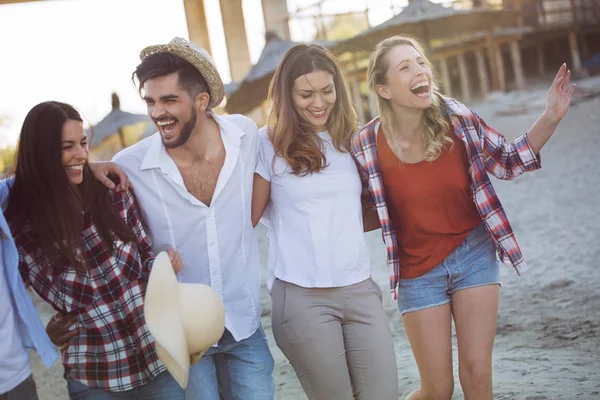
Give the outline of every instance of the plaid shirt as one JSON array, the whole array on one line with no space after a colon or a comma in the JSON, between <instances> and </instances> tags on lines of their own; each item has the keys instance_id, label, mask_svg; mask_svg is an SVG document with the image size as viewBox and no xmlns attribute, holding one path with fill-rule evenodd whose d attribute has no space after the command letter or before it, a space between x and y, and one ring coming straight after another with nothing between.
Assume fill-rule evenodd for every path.
<instances>
[{"instance_id":1,"label":"plaid shirt","mask_svg":"<svg viewBox=\"0 0 600 400\"><path fill-rule=\"evenodd\" d=\"M451 98L442 98L448 117L451 122L455 135L463 141L466 147L470 163L469 172L471 177L473 198L480 215L491 235L501 261L511 263L519 274L523 273L527 268L522 254L504 210L488 176L488 172L500 179L511 180L523 173L541 168L540 157L535 155L525 134L511 143L507 143L503 136L491 128L476 114L463 104ZM377 159L377 136L381 123L378 116L366 125L354 136L351 151L358 165L363 183L363 197L366 203L376 207L381 224L383 240L387 249L387 262L390 272L390 281L394 299L397 298L399 271L398 245L395 231L387 209L382 176Z\"/></svg>"},{"instance_id":2,"label":"plaid shirt","mask_svg":"<svg viewBox=\"0 0 600 400\"><path fill-rule=\"evenodd\" d=\"M109 253L88 213L84 211L82 228L83 250L87 259L85 275L67 264L59 275L54 272L47 257L43 253L30 226L19 232L13 232L20 256L20 269L24 282L29 285L56 310L64 315L77 316L78 335L71 339L62 353L62 360L65 370L65 378L71 378L87 386L116 392L125 391L147 383L165 369L158 359L153 340L146 326L143 311L143 302L150 268L154 258L151 248L151 243L142 226L138 209L130 192L111 194L114 207L132 229L137 237L137 243L124 243L115 235L113 252Z\"/></svg>"}]
</instances>

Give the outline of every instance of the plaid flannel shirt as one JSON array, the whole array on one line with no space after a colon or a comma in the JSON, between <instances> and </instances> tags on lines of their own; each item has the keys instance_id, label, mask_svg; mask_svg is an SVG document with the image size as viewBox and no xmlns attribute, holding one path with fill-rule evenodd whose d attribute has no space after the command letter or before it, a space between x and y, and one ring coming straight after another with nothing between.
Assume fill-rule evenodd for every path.
<instances>
[{"instance_id":1,"label":"plaid flannel shirt","mask_svg":"<svg viewBox=\"0 0 600 400\"><path fill-rule=\"evenodd\" d=\"M145 232L140 219L140 215L131 192L125 193L111 193L113 206L132 229L137 238L136 243L124 243L115 235L113 252L109 253L87 211L83 213L82 233L83 250L87 261L85 274L77 271L71 266L65 265L63 271L58 275L54 273L48 258L43 254L30 225L21 232L13 232L20 256L20 271L25 283L31 285L37 293L60 313L77 317L78 335L68 341L67 345L62 351L62 360L65 370L65 378L71 378L85 385L115 392L125 391L147 383L165 369L157 356L153 340L146 326L143 311L143 302L150 268L154 258L151 247L151 242Z\"/></svg>"},{"instance_id":2,"label":"plaid flannel shirt","mask_svg":"<svg viewBox=\"0 0 600 400\"><path fill-rule=\"evenodd\" d=\"M508 143L502 135L491 128L475 113L467 107L454 99L441 97L456 136L463 141L466 147L470 163L469 172L471 177L473 198L480 215L491 235L501 261L511 263L519 275L526 270L527 266L501 203L491 183L488 172L500 179L511 180L525 172L530 172L541 168L541 161L531 147L526 134L522 135L512 143ZM351 151L358 165L363 183L363 201L369 206L376 207L381 224L383 240L387 249L387 262L390 273L390 283L394 299L397 298L400 265L398 255L398 245L395 231L387 209L382 176L377 159L377 136L381 123L378 116L359 131L353 138Z\"/></svg>"}]
</instances>

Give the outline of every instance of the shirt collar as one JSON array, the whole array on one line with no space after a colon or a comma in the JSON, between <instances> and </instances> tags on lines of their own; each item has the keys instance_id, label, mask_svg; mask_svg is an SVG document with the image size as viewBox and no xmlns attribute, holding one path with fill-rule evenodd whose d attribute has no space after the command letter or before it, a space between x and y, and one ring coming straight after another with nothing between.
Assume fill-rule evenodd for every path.
<instances>
[{"instance_id":1,"label":"shirt collar","mask_svg":"<svg viewBox=\"0 0 600 400\"><path fill-rule=\"evenodd\" d=\"M162 168L166 167L165 161L170 158L165 148L162 143L161 137L159 131L150 138L151 142L147 152L145 156L142 161L140 169L143 170L157 168Z\"/></svg>"},{"instance_id":2,"label":"shirt collar","mask_svg":"<svg viewBox=\"0 0 600 400\"><path fill-rule=\"evenodd\" d=\"M440 96L440 100L444 106L445 110L451 118L453 116L459 116L464 117L470 115L469 109L463 104L459 102L452 98Z\"/></svg>"},{"instance_id":3,"label":"shirt collar","mask_svg":"<svg viewBox=\"0 0 600 400\"><path fill-rule=\"evenodd\" d=\"M160 133L156 132L151 138L151 142L147 152L141 164L140 169L142 170L158 168L167 174L173 161L162 143ZM230 151L232 145L237 151L239 149L242 137L246 135L245 131L241 129L226 117L218 115L209 111L209 116L213 118L220 128L221 133L226 151Z\"/></svg>"}]
</instances>

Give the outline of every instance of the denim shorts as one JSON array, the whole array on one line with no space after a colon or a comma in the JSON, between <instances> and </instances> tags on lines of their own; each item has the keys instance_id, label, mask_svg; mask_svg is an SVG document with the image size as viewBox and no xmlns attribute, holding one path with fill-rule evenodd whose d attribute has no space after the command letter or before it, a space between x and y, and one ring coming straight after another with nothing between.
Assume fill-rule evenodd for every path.
<instances>
[{"instance_id":1,"label":"denim shorts","mask_svg":"<svg viewBox=\"0 0 600 400\"><path fill-rule=\"evenodd\" d=\"M458 290L493 284L502 285L499 276L499 265L494 244L483 223L470 233L464 241L449 255L439 264L425 274L413 279L400 279L398 290L398 305L400 314L421 310L450 303L452 294Z\"/></svg>"}]
</instances>

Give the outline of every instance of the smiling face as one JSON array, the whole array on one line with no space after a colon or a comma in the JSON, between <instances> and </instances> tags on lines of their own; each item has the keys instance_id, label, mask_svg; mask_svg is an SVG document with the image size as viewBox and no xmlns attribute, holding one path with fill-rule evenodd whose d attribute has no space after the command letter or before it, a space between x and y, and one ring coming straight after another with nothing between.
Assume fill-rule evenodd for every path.
<instances>
[{"instance_id":1,"label":"smiling face","mask_svg":"<svg viewBox=\"0 0 600 400\"><path fill-rule=\"evenodd\" d=\"M336 101L336 91L333 76L328 71L318 70L313 72L303 75L295 79L292 88L292 96L294 105L299 116L311 125L315 132L322 132L327 130L327 122Z\"/></svg>"},{"instance_id":2,"label":"smiling face","mask_svg":"<svg viewBox=\"0 0 600 400\"><path fill-rule=\"evenodd\" d=\"M398 45L391 49L385 56L385 61L387 66L387 70L385 74L386 83L378 85L376 88L379 95L388 100L395 105L412 109L428 109L432 104L432 92L433 80L432 73L425 58L413 47L409 45Z\"/></svg>"},{"instance_id":3,"label":"smiling face","mask_svg":"<svg viewBox=\"0 0 600 400\"><path fill-rule=\"evenodd\" d=\"M80 185L83 181L83 172L84 166L88 159L88 151L89 153L87 138L85 134L82 121L74 120L67 120L62 127L62 147L61 162L69 181L73 185Z\"/></svg>"},{"instance_id":4,"label":"smiling face","mask_svg":"<svg viewBox=\"0 0 600 400\"><path fill-rule=\"evenodd\" d=\"M177 73L170 74L149 79L143 84L144 96L144 101L146 102L148 115L153 121L157 127L161 136L163 144L167 148L175 148L185 144L191 135L196 125L197 117L197 112L194 100L190 98L189 93L179 84L179 78Z\"/></svg>"}]
</instances>

